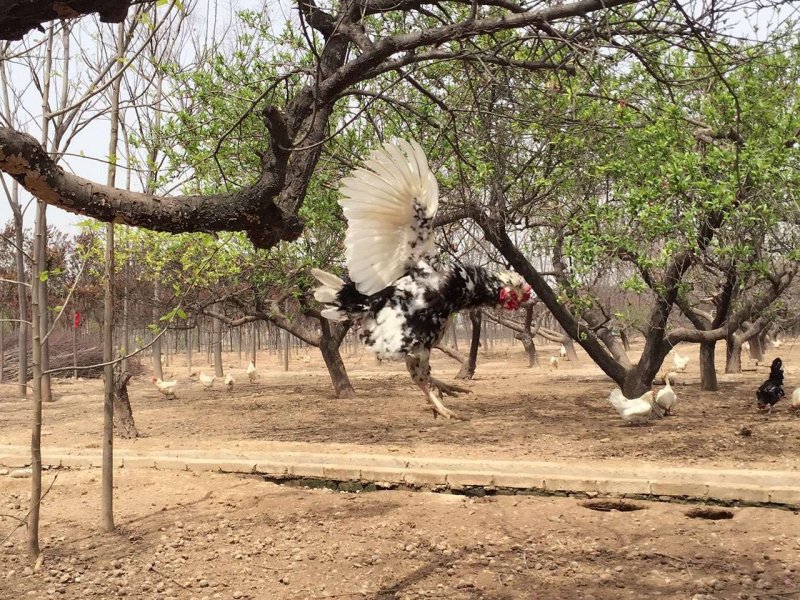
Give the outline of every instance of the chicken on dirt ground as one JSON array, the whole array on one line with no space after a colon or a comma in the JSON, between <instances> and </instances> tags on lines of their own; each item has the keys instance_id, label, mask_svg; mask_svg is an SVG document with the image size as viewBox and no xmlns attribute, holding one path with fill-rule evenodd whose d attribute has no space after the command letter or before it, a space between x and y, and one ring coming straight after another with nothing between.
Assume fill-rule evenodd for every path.
<instances>
[{"instance_id":1,"label":"chicken on dirt ground","mask_svg":"<svg viewBox=\"0 0 800 600\"><path fill-rule=\"evenodd\" d=\"M152 380L155 384L160 393L162 393L165 397L174 399L176 396L175 392L177 388L178 382L177 380L167 381L163 381L159 378L153 377Z\"/></svg>"},{"instance_id":2,"label":"chicken on dirt ground","mask_svg":"<svg viewBox=\"0 0 800 600\"><path fill-rule=\"evenodd\" d=\"M685 371L690 359L688 356L681 356L676 349L673 355L673 364L676 371Z\"/></svg>"},{"instance_id":3,"label":"chicken on dirt ground","mask_svg":"<svg viewBox=\"0 0 800 600\"><path fill-rule=\"evenodd\" d=\"M380 359L405 359L408 371L434 409L434 416L456 417L442 402L442 394L455 395L469 390L444 383L430 376L430 351L443 335L449 317L455 312L474 307L496 305L512 310L530 298L531 290L520 275L509 272L493 272L478 266L458 264L440 270L431 265L435 248L433 225L438 206L438 184L418 143L399 140L375 150L365 164L343 181L341 205L348 222L345 245L349 281L315 268L312 273L322 285L315 291L315 298L326 306L322 316L334 321L353 319L362 323L362 340Z\"/></svg>"},{"instance_id":4,"label":"chicken on dirt ground","mask_svg":"<svg viewBox=\"0 0 800 600\"><path fill-rule=\"evenodd\" d=\"M197 376L198 380L201 385L205 390L212 389L216 380L215 376L206 375L205 373L202 372L198 373L192 373L192 377Z\"/></svg>"},{"instance_id":5,"label":"chicken on dirt ground","mask_svg":"<svg viewBox=\"0 0 800 600\"><path fill-rule=\"evenodd\" d=\"M628 424L642 424L655 419L661 419L664 415L662 408L655 403L654 395L653 391L648 391L640 397L631 399L626 398L620 389L616 388L610 393L609 400L612 405L617 411L624 422Z\"/></svg>"},{"instance_id":6,"label":"chicken on dirt ground","mask_svg":"<svg viewBox=\"0 0 800 600\"><path fill-rule=\"evenodd\" d=\"M672 410L677 403L677 396L674 390L671 386L671 382L670 377L674 378L675 373L667 373L664 378L665 380L665 387L658 391L655 400L656 404L664 410L665 415L672 415Z\"/></svg>"},{"instance_id":7,"label":"chicken on dirt ground","mask_svg":"<svg viewBox=\"0 0 800 600\"><path fill-rule=\"evenodd\" d=\"M258 374L254 362L250 361L246 369L246 373L248 377L250 383L254 383L258 378Z\"/></svg>"},{"instance_id":8,"label":"chicken on dirt ground","mask_svg":"<svg viewBox=\"0 0 800 600\"><path fill-rule=\"evenodd\" d=\"M756 393L758 410L762 411L766 410L768 414L771 414L774 405L785 396L785 392L783 388L784 375L782 365L782 360L776 357L771 364L770 375L768 379L759 387Z\"/></svg>"}]
</instances>

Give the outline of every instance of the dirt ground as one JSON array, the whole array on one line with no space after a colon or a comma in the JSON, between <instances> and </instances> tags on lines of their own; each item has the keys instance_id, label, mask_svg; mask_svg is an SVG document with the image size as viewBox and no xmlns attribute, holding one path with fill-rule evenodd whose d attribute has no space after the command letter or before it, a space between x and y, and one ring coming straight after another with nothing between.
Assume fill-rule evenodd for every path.
<instances>
[{"instance_id":1,"label":"dirt ground","mask_svg":"<svg viewBox=\"0 0 800 600\"><path fill-rule=\"evenodd\" d=\"M798 598L796 569L800 563L800 517L787 510L733 507L731 520L689 519L686 505L635 502L644 509L631 512L599 512L583 507L580 499L513 496L479 498L398 491L355 494L279 486L248 477L122 469L116 477L117 534L98 534L99 471L62 471L42 507L42 532L46 557L41 573L32 573L24 553L24 530L12 534L0 552L0 598L237 598L587 598ZM145 450L191 448L233 451L290 443L293 448L446 456L565 461L600 459L613 462L793 470L800 468L800 416L791 415L784 401L770 417L756 413L754 392L769 371L766 367L734 376L720 375L720 392L699 392L696 349L680 349L692 359L676 386L680 402L674 416L644 427L623 426L606 400L613 385L583 354L551 371L546 359L556 348L544 348L542 366L528 369L520 345L481 355L475 379L466 384L475 393L445 400L466 422L435 420L401 364L378 364L364 352L346 358L357 398L334 399L328 376L316 351L293 355L288 373L281 370L277 355L259 355L259 381L249 384L237 354L226 355L225 367L237 380L231 393L218 382L209 392L189 380L185 364L168 365L165 372L180 381L176 400L165 400L146 376L134 379L129 389L140 439L116 441L116 447ZM54 447L99 448L102 415L100 381L57 382L55 402L44 407L44 445ZM4 386L0 388L0 444L28 444L29 407ZM29 481L0 476L0 541L26 512ZM800 346L782 347L788 394L800 383ZM449 382L459 366L437 355L433 374ZM45 486L56 473L45 473ZM739 435L745 426L753 435Z\"/></svg>"}]
</instances>

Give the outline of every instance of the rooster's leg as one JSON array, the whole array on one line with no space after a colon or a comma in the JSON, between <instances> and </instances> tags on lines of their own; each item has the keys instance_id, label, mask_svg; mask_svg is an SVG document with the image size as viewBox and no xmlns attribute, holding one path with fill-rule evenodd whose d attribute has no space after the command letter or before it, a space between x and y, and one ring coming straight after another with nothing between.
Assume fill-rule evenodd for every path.
<instances>
[{"instance_id":1,"label":"rooster's leg","mask_svg":"<svg viewBox=\"0 0 800 600\"><path fill-rule=\"evenodd\" d=\"M424 393L428 402L432 404L434 416L440 415L447 419L454 418L458 418L454 412L443 405L440 388L433 389L432 382L437 381L431 379L430 375L429 354L426 352L418 355L414 354L409 354L406 358L406 362L407 368L413 380Z\"/></svg>"}]
</instances>

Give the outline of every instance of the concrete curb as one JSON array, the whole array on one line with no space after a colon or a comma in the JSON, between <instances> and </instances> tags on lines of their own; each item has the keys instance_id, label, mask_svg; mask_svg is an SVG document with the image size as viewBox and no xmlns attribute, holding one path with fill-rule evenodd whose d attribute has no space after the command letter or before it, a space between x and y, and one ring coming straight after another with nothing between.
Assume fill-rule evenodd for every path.
<instances>
[{"instance_id":1,"label":"concrete curb","mask_svg":"<svg viewBox=\"0 0 800 600\"><path fill-rule=\"evenodd\" d=\"M590 463L478 460L371 454L344 454L286 451L240 454L222 451L218 453L189 450L153 453L118 450L115 454L115 466L122 469L138 468L255 474L263 475L273 480L294 479L319 479L337 482L371 482L381 487L404 486L427 489L461 491L471 488L495 489L547 493L583 493L591 495L650 496L666 499L687 498L711 501L785 505L800 508L800 472L676 467L656 465L633 468L598 462ZM43 465L47 467L96 468L102 463L100 452L63 448L46 448L43 452ZM13 469L27 466L30 461L27 447L0 445L0 465Z\"/></svg>"}]
</instances>

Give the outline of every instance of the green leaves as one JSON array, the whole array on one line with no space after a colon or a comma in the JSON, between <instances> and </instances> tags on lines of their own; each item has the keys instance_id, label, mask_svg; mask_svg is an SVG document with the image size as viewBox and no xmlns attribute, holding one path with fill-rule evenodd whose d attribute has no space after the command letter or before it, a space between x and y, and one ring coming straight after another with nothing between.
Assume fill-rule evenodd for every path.
<instances>
[{"instance_id":1,"label":"green leaves","mask_svg":"<svg viewBox=\"0 0 800 600\"><path fill-rule=\"evenodd\" d=\"M165 321L169 322L177 318L184 320L188 318L186 313L182 308L176 307L160 317L160 321Z\"/></svg>"}]
</instances>

